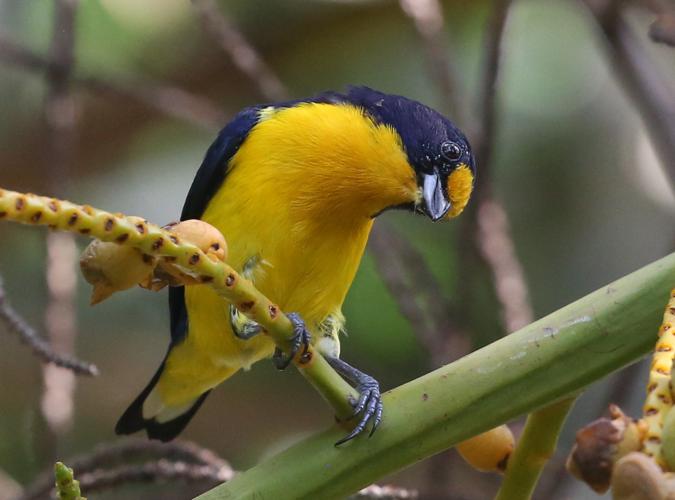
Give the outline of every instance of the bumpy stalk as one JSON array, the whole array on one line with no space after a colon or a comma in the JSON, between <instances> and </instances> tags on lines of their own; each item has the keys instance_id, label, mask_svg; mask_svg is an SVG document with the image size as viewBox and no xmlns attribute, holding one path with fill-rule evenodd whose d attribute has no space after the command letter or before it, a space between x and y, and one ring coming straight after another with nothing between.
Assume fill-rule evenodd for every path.
<instances>
[{"instance_id":1,"label":"bumpy stalk","mask_svg":"<svg viewBox=\"0 0 675 500\"><path fill-rule=\"evenodd\" d=\"M664 420L673 407L673 397L671 393L671 372L673 368L673 357L675 353L675 289L673 289L665 311L662 324L658 332L659 339L655 348L647 386L647 395L643 409L644 415L643 419L647 426L647 430L643 446L643 452L653 457L660 466L667 469L667 465L662 454L662 436Z\"/></svg>"},{"instance_id":2,"label":"bumpy stalk","mask_svg":"<svg viewBox=\"0 0 675 500\"><path fill-rule=\"evenodd\" d=\"M258 291L249 280L245 279L227 264L210 259L195 245L185 241L140 217L126 216L120 213L111 213L85 205L79 205L63 200L16 192L0 188L0 220L8 220L28 224L46 226L53 229L77 233L101 240L134 247L151 257L161 259L178 267L185 273L195 277L198 283L208 284L224 298L233 304L244 314L261 325L269 336L284 350L288 353L293 335L293 325L279 307ZM349 398L358 399L358 393L333 370L319 352L310 347L307 355L297 357L294 361L299 370L334 408L338 417L345 420L354 412L349 403Z\"/></svg>"}]
</instances>

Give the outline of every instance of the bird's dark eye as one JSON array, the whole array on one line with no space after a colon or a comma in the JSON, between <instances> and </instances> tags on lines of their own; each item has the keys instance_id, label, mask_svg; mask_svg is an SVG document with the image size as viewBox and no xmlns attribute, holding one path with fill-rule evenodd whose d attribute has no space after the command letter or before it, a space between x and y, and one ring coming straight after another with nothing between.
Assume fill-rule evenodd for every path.
<instances>
[{"instance_id":1,"label":"bird's dark eye","mask_svg":"<svg viewBox=\"0 0 675 500\"><path fill-rule=\"evenodd\" d=\"M462 149L460 145L455 142L451 141L447 141L441 144L441 153L443 157L450 161L455 161L462 157Z\"/></svg>"}]
</instances>

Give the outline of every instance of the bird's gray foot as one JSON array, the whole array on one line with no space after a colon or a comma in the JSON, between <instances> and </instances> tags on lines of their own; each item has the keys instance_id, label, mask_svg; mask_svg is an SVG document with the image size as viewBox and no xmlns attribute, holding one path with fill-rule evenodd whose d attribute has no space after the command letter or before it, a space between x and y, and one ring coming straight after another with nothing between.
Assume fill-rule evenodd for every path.
<instances>
[{"instance_id":1,"label":"bird's gray foot","mask_svg":"<svg viewBox=\"0 0 675 500\"><path fill-rule=\"evenodd\" d=\"M291 352L289 356L285 356L282 350L277 347L275 350L273 357L273 361L277 369L282 370L286 369L295 357L302 346L303 350L303 354L306 353L309 347L311 336L305 325L305 324L300 315L296 313L289 313L287 316L293 325L294 329L294 336L292 341Z\"/></svg>"},{"instance_id":2,"label":"bird's gray foot","mask_svg":"<svg viewBox=\"0 0 675 500\"><path fill-rule=\"evenodd\" d=\"M383 408L381 399L380 386L378 381L372 377L362 372L343 361L338 358L327 357L326 359L331 366L346 380L351 383L360 394L359 399L351 403L354 409L353 414L351 418L359 418L358 423L350 433L334 444L338 446L354 438L365 430L369 422L372 422L371 430L368 437L372 436L382 420Z\"/></svg>"}]
</instances>

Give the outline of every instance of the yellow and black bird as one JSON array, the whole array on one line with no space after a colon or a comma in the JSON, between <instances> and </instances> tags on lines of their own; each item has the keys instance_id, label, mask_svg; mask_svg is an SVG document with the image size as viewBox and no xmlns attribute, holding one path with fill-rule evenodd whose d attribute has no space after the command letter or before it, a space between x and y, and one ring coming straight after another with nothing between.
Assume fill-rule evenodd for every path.
<instances>
[{"instance_id":1,"label":"yellow and black bird","mask_svg":"<svg viewBox=\"0 0 675 500\"><path fill-rule=\"evenodd\" d=\"M361 395L353 409L359 425L340 443L355 437L371 422L373 432L382 418L379 383L340 359L340 335L345 323L341 308L359 265L375 217L388 209L399 208L426 215L435 221L460 215L469 200L474 182L475 164L469 143L460 130L441 114L415 101L363 87L351 87L346 93L328 92L303 100L247 108L223 129L209 149L189 191L180 219L201 219L221 230L230 247L228 262L285 311L296 326L295 351L310 341ZM291 362L258 327L206 285L171 288L169 293L171 341L167 354L153 378L119 420L115 432L125 435L144 429L150 438L168 441L179 435L213 387L258 361L272 356L278 368L283 369Z\"/></svg>"}]
</instances>

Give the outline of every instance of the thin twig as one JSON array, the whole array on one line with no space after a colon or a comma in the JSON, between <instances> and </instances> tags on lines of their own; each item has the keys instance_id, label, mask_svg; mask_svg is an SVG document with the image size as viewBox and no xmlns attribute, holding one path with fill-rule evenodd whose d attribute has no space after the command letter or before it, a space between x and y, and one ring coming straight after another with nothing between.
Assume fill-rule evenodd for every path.
<instances>
[{"instance_id":1,"label":"thin twig","mask_svg":"<svg viewBox=\"0 0 675 500\"><path fill-rule=\"evenodd\" d=\"M525 282L523 268L517 256L516 250L511 235L508 218L502 205L495 198L486 198L479 204L477 217L478 243L481 254L491 269L494 289L498 300L501 305L501 318L507 332L513 332L532 322L533 314L529 300L529 292Z\"/></svg>"},{"instance_id":2,"label":"thin twig","mask_svg":"<svg viewBox=\"0 0 675 500\"><path fill-rule=\"evenodd\" d=\"M158 461L132 465L126 465L107 470L100 469L87 473L78 476L82 490L87 494L127 485L131 483L151 483L180 480L199 483L206 490L231 479L234 473L230 467L223 467L219 468L208 465L191 464L179 461L175 462L162 459Z\"/></svg>"},{"instance_id":3,"label":"thin twig","mask_svg":"<svg viewBox=\"0 0 675 500\"><path fill-rule=\"evenodd\" d=\"M60 367L66 368L79 375L95 376L99 373L98 368L94 365L74 358L69 356L62 356L54 352L49 343L40 337L34 329L12 308L7 299L5 290L3 286L2 279L0 277L0 320L10 332L18 336L23 343L29 345L34 354L44 362L54 364Z\"/></svg>"},{"instance_id":4,"label":"thin twig","mask_svg":"<svg viewBox=\"0 0 675 500\"><path fill-rule=\"evenodd\" d=\"M382 222L372 230L368 248L375 257L375 264L383 281L397 304L399 309L419 336L431 359L431 368L435 368L459 358L469 351L470 345L467 335L451 320L451 305L446 299L438 281L425 262L424 258L407 239L398 234L394 229Z\"/></svg>"},{"instance_id":5,"label":"thin twig","mask_svg":"<svg viewBox=\"0 0 675 500\"><path fill-rule=\"evenodd\" d=\"M620 4L614 1L602 3L586 0L588 6L604 35L614 68L624 89L640 114L651 141L661 160L662 167L670 179L671 185L675 186L675 92L648 56L630 27L621 15Z\"/></svg>"},{"instance_id":6,"label":"thin twig","mask_svg":"<svg viewBox=\"0 0 675 500\"><path fill-rule=\"evenodd\" d=\"M146 460L163 458L163 459L211 466L216 468L229 467L228 462L212 451L189 441L176 441L165 443L140 439L127 439L110 444L100 445L96 447L92 453L79 456L68 462L73 467L80 472L89 472L93 470L114 465L127 463L132 460L146 459Z\"/></svg>"},{"instance_id":7,"label":"thin twig","mask_svg":"<svg viewBox=\"0 0 675 500\"><path fill-rule=\"evenodd\" d=\"M473 139L479 171L476 181L473 205L469 207L462 231L461 261L460 268L464 274L461 281L470 293L475 277L470 264L477 257L491 273L497 299L501 307L501 317L506 332L511 332L531 322L533 317L528 290L522 267L516 254L507 214L500 204L493 196L491 187L493 155L497 116L496 89L501 67L504 36L511 0L498 0L495 4L486 32L483 69L478 97L480 106L478 131Z\"/></svg>"},{"instance_id":8,"label":"thin twig","mask_svg":"<svg viewBox=\"0 0 675 500\"><path fill-rule=\"evenodd\" d=\"M227 120L227 114L221 111L222 106L208 99L175 86L143 80L121 81L110 78L84 76L74 78L74 83L97 93L116 95L133 100L157 111L167 116L182 120L210 131L220 128Z\"/></svg>"},{"instance_id":9,"label":"thin twig","mask_svg":"<svg viewBox=\"0 0 675 500\"><path fill-rule=\"evenodd\" d=\"M459 124L471 125L466 122L468 114L460 97L463 93L458 91L459 83L455 77L456 71L453 66L452 59L448 54L448 42L445 37L443 10L439 0L399 0L402 11L411 19L425 50L429 71L450 113Z\"/></svg>"},{"instance_id":10,"label":"thin twig","mask_svg":"<svg viewBox=\"0 0 675 500\"><path fill-rule=\"evenodd\" d=\"M137 439L130 439L110 444L99 445L92 452L75 457L65 462L75 471L83 487L91 488L95 490L105 487L119 486L122 481L149 481L174 478L190 479L205 475L214 479L213 485L229 479L234 473L229 463L210 450L201 447L191 442L181 441L162 443ZM53 487L53 474L51 468L41 474L25 491L20 500L31 500L45 497ZM156 466L159 462L171 464L184 464L171 467ZM140 461L146 461L141 464L129 465ZM118 479L111 484L112 478ZM133 472L133 467L139 471Z\"/></svg>"},{"instance_id":11,"label":"thin twig","mask_svg":"<svg viewBox=\"0 0 675 500\"><path fill-rule=\"evenodd\" d=\"M175 86L151 82L144 80L131 80L123 81L110 77L98 77L83 75L73 75L71 79L72 84L97 93L110 94L125 97L156 110L165 115L180 119L208 130L213 130L221 126L227 119L226 114L219 111L220 106L206 98L192 93ZM0 35L0 62L31 71L58 71L58 63L17 44Z\"/></svg>"},{"instance_id":12,"label":"thin twig","mask_svg":"<svg viewBox=\"0 0 675 500\"><path fill-rule=\"evenodd\" d=\"M167 460L206 465L216 468L229 467L229 463L210 450L188 441L177 441L166 443L141 439L128 439L109 444L98 445L91 453L78 456L69 461L68 464L80 473L87 472L106 467L127 463L133 460L156 460L162 458Z\"/></svg>"},{"instance_id":13,"label":"thin twig","mask_svg":"<svg viewBox=\"0 0 675 500\"><path fill-rule=\"evenodd\" d=\"M496 88L501 69L504 33L506 27L511 0L497 0L494 5L493 11L486 30L484 50L484 58L477 101L479 105L479 118L480 122L478 134L474 141L475 152L480 168L480 173L476 180L476 196L483 196L488 188L491 181L492 155L494 149L497 114L496 97Z\"/></svg>"},{"instance_id":14,"label":"thin twig","mask_svg":"<svg viewBox=\"0 0 675 500\"><path fill-rule=\"evenodd\" d=\"M218 44L223 51L228 54L235 66L256 85L261 95L271 101L288 100L288 91L277 75L263 59L259 53L233 23L222 14L213 0L191 0L205 29Z\"/></svg>"},{"instance_id":15,"label":"thin twig","mask_svg":"<svg viewBox=\"0 0 675 500\"><path fill-rule=\"evenodd\" d=\"M58 64L45 73L47 90L44 106L44 118L47 130L44 160L44 169L52 192L64 195L70 183L70 172L74 164L79 110L79 105L71 91L71 79L75 64L74 46L75 40L75 24L79 0L54 0L54 15L49 58ZM77 332L77 322L74 303L77 284L75 265L78 251L72 234L48 233L46 237L47 253L46 271L47 285L47 302L44 316L47 337L53 349L60 354L72 356ZM70 427L74 410L75 377L72 371L61 369L52 365L44 365L42 369L43 381L43 392L41 400L42 413L51 433L56 437Z\"/></svg>"}]
</instances>

